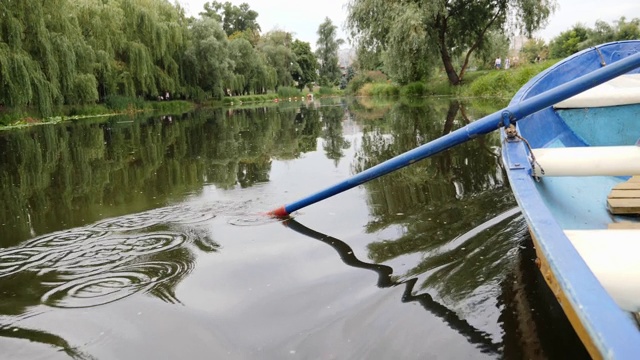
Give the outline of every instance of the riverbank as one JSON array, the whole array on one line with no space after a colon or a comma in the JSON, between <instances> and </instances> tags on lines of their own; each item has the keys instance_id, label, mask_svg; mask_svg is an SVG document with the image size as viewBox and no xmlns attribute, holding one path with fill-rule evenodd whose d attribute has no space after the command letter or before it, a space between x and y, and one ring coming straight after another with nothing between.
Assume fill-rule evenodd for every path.
<instances>
[{"instance_id":1,"label":"riverbank","mask_svg":"<svg viewBox=\"0 0 640 360\"><path fill-rule=\"evenodd\" d=\"M226 97L222 100L213 100L199 104L193 102L180 100L164 101L145 101L138 99L119 96L110 97L102 104L76 106L70 105L60 107L56 116L44 118L38 116L35 110L21 109L0 110L0 129L8 129L45 123L54 123L78 119L144 112L179 113L187 112L199 107L212 107L225 106L234 107L288 101L300 101L306 99L310 94L316 98L336 96L387 97L417 98L432 96L452 96L464 98L479 98L488 97L509 99L531 78L548 67L554 64L554 59L545 62L524 65L506 70L480 70L467 72L463 85L451 86L445 74L437 74L428 82L415 82L402 86L389 82L382 72L369 72L355 76L345 90L326 87L318 87L312 92L284 87L280 88L277 93Z\"/></svg>"},{"instance_id":2,"label":"riverbank","mask_svg":"<svg viewBox=\"0 0 640 360\"><path fill-rule=\"evenodd\" d=\"M192 102L179 100L165 101L145 101L138 99L123 97L112 97L103 104L83 105L79 106L75 105L67 105L59 107L56 111L57 115L49 117L41 117L34 109L18 109L0 110L0 130L10 129L41 124L57 123L72 120L127 114L133 114L141 112L176 113L183 113L195 109L198 105Z\"/></svg>"}]
</instances>

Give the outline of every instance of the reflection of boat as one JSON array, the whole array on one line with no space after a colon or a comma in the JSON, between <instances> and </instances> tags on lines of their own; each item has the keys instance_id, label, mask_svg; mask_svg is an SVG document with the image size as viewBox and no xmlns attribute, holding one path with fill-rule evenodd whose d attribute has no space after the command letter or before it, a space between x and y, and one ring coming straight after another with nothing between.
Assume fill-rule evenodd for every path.
<instances>
[{"instance_id":1,"label":"reflection of boat","mask_svg":"<svg viewBox=\"0 0 640 360\"><path fill-rule=\"evenodd\" d=\"M554 296L546 284L534 262L536 255L529 236L524 235L524 239L513 264L504 278L501 282L501 290L498 299L501 310L499 323L503 330L502 345L504 359L588 359L589 355L560 307L554 300Z\"/></svg>"},{"instance_id":2,"label":"reflection of boat","mask_svg":"<svg viewBox=\"0 0 640 360\"><path fill-rule=\"evenodd\" d=\"M640 332L633 316L640 310L640 263L637 259L640 230L638 193L632 190L612 191L613 187L640 190L640 183L629 176L640 175L640 145L636 141L640 135L640 69L630 73L524 118L504 132L503 160L507 169L512 189L529 225L542 274L591 356L595 358L636 358L640 350ZM585 50L558 63L532 79L513 98L510 107L573 79L640 51L640 41L611 43ZM632 199L625 201L631 206L623 207L620 196Z\"/></svg>"}]
</instances>

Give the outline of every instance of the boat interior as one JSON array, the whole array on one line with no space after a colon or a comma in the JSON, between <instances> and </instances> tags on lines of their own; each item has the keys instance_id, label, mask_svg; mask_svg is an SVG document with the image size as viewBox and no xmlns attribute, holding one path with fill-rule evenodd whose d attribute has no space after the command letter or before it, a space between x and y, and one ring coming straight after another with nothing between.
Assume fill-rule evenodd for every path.
<instances>
[{"instance_id":1,"label":"boat interior","mask_svg":"<svg viewBox=\"0 0 640 360\"><path fill-rule=\"evenodd\" d=\"M528 141L532 149L530 157L538 191L569 239L602 284L622 308L637 314L640 309L640 268L637 256L640 251L640 74L628 74L610 81L554 106L544 117L537 117L538 124L523 122L519 127L520 135ZM540 125L550 131L541 131Z\"/></svg>"}]
</instances>

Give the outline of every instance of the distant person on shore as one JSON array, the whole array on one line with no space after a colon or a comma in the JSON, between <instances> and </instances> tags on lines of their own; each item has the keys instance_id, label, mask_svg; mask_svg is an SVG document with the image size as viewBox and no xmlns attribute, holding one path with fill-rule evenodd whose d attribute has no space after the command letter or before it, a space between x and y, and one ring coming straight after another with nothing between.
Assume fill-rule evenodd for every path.
<instances>
[{"instance_id":1,"label":"distant person on shore","mask_svg":"<svg viewBox=\"0 0 640 360\"><path fill-rule=\"evenodd\" d=\"M494 66L495 64L495 69L499 70L501 67L501 58L499 57L497 58L496 58L495 62Z\"/></svg>"},{"instance_id":2,"label":"distant person on shore","mask_svg":"<svg viewBox=\"0 0 640 360\"><path fill-rule=\"evenodd\" d=\"M511 59L507 58L505 60L505 68L504 66L505 70L506 70L510 68L510 60Z\"/></svg>"}]
</instances>

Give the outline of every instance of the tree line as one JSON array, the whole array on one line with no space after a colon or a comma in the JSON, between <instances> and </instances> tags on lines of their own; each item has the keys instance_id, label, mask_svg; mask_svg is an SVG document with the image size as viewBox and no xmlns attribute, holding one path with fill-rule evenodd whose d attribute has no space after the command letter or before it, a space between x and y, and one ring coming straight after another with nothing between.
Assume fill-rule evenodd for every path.
<instances>
[{"instance_id":1,"label":"tree line","mask_svg":"<svg viewBox=\"0 0 640 360\"><path fill-rule=\"evenodd\" d=\"M438 73L444 73L451 85L461 85L469 68L491 68L496 57L507 56L510 48L510 39L519 33L528 39L520 53L510 55L520 57L520 61L532 62L552 58L563 58L583 49L606 42L640 38L640 19L627 20L623 17L611 24L598 20L593 28L578 24L554 38L547 44L541 39L534 38L535 32L543 28L558 5L555 0L513 0L495 1L491 0L459 1L428 0L424 1L387 0L349 0L347 26L356 45L357 57L355 65L360 73L381 71L397 84L404 85L414 82L426 82Z\"/></svg>"},{"instance_id":2,"label":"tree line","mask_svg":"<svg viewBox=\"0 0 640 360\"><path fill-rule=\"evenodd\" d=\"M533 63L538 60L564 58L577 52L600 44L615 41L631 40L640 39L640 18L635 18L629 21L624 16L610 23L600 20L596 21L592 28L580 23L576 24L566 31L562 32L547 43L543 39L535 38L529 39L523 46L520 52L524 61Z\"/></svg>"},{"instance_id":3,"label":"tree line","mask_svg":"<svg viewBox=\"0 0 640 360\"><path fill-rule=\"evenodd\" d=\"M188 17L182 7L167 0L8 0L0 2L0 109L33 108L43 116L50 116L60 105L78 105L102 102L117 96L148 99L187 99L197 101L233 95L266 93L287 85L301 88L320 79L323 85L338 84L333 67L337 67L337 56L319 63L309 43L294 39L293 34L278 29L262 34L257 20L258 14L246 4L236 5L214 1L206 3L198 17ZM328 18L319 28L318 52L324 57L325 49L336 52L335 27ZM317 72L330 74L317 79Z\"/></svg>"},{"instance_id":4,"label":"tree line","mask_svg":"<svg viewBox=\"0 0 640 360\"><path fill-rule=\"evenodd\" d=\"M431 77L435 69L442 68L452 86L461 84L472 60L476 58L481 62L494 58L497 49L507 41L506 33L508 29L521 32L529 36L546 24L549 16L555 9L555 0L501 0L450 1L438 0L415 1L397 0L349 0L347 24L351 31L351 36L357 45L358 64L361 70L382 70L393 80L402 85L418 81L424 81Z\"/></svg>"}]
</instances>

